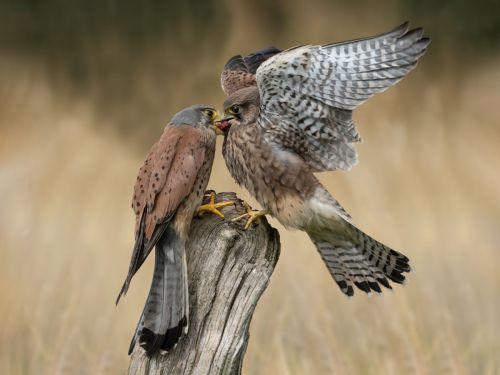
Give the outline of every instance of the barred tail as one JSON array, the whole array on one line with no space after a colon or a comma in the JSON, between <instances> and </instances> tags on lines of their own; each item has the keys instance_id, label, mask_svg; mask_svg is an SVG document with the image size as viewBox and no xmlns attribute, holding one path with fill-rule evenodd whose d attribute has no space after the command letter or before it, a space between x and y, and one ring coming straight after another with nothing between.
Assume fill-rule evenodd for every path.
<instances>
[{"instance_id":1,"label":"barred tail","mask_svg":"<svg viewBox=\"0 0 500 375\"><path fill-rule=\"evenodd\" d=\"M186 262L184 248L178 235L170 226L157 243L155 250L155 267L150 291L143 311L130 345L129 354L131 353L137 341L145 350L149 357L159 349L170 350L187 330L188 322L188 295Z\"/></svg>"},{"instance_id":2,"label":"barred tail","mask_svg":"<svg viewBox=\"0 0 500 375\"><path fill-rule=\"evenodd\" d=\"M367 293L372 290L378 293L382 292L380 285L392 289L388 279L396 283L403 283L405 279L404 273L410 272L409 259L404 255L386 246L372 238L345 220L342 220L343 231L324 228L321 235L309 233L311 239L317 248L330 273L344 294L351 297L354 293L353 285ZM339 226L338 221L332 226Z\"/></svg>"}]
</instances>

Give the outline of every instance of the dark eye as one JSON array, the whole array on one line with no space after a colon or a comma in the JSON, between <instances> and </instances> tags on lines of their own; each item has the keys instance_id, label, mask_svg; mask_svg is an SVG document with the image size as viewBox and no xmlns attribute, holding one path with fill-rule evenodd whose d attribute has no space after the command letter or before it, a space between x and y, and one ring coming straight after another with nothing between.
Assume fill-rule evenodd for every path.
<instances>
[{"instance_id":1,"label":"dark eye","mask_svg":"<svg viewBox=\"0 0 500 375\"><path fill-rule=\"evenodd\" d=\"M238 114L240 111L240 107L238 105L234 105L230 107L229 110L231 114Z\"/></svg>"},{"instance_id":2,"label":"dark eye","mask_svg":"<svg viewBox=\"0 0 500 375\"><path fill-rule=\"evenodd\" d=\"M205 112L208 118L210 118L212 120L216 118L218 114L217 113L216 111L210 109L206 109Z\"/></svg>"}]
</instances>

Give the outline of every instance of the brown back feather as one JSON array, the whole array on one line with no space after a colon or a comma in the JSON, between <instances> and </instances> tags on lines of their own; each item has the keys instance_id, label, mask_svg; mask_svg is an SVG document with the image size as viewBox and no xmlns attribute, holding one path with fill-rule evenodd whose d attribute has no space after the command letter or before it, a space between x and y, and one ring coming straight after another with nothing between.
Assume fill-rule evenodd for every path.
<instances>
[{"instance_id":1,"label":"brown back feather","mask_svg":"<svg viewBox=\"0 0 500 375\"><path fill-rule=\"evenodd\" d=\"M144 215L145 225L145 239L147 243L150 239L156 226L172 216L177 208L191 191L197 175L205 157L204 146L200 141L201 135L199 129L186 125L179 126L167 126L159 141L153 146L144 164L140 169L134 190L134 196L132 205L137 216L136 231L140 229L140 224L142 209L147 209Z\"/></svg>"},{"instance_id":2,"label":"brown back feather","mask_svg":"<svg viewBox=\"0 0 500 375\"><path fill-rule=\"evenodd\" d=\"M243 88L254 86L256 86L255 74L258 68L263 62L281 51L274 47L267 47L244 57L238 54L227 61L221 74L221 86L226 95L229 96L233 93Z\"/></svg>"}]
</instances>

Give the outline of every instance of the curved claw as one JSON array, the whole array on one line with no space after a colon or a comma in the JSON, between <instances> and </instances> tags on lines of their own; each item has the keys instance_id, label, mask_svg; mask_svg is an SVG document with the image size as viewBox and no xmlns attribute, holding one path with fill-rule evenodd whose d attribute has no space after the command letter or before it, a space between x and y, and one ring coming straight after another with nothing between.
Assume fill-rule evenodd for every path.
<instances>
[{"instance_id":1,"label":"curved claw","mask_svg":"<svg viewBox=\"0 0 500 375\"><path fill-rule=\"evenodd\" d=\"M211 190L209 192L210 196L210 200L209 203L200 206L197 211L197 215L201 217L205 212L209 212L218 216L222 219L225 219L225 216L217 209L228 206L233 205L236 203L233 201L227 201L223 202L215 203L215 198L216 194L215 191Z\"/></svg>"},{"instance_id":2,"label":"curved claw","mask_svg":"<svg viewBox=\"0 0 500 375\"><path fill-rule=\"evenodd\" d=\"M238 221L244 218L247 218L247 220L244 227L244 230L247 230L253 222L258 222L260 218L261 217L266 215L270 213L268 210L252 210L252 209L246 202L242 202L247 212L243 214L232 219L230 220L233 222Z\"/></svg>"}]
</instances>

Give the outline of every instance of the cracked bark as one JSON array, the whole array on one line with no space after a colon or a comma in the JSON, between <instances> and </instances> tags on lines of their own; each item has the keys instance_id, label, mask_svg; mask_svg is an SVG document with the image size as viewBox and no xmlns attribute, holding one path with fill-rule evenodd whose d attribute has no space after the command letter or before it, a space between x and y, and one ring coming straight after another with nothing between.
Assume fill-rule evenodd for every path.
<instances>
[{"instance_id":1,"label":"cracked bark","mask_svg":"<svg viewBox=\"0 0 500 375\"><path fill-rule=\"evenodd\" d=\"M233 223L229 220L245 212L235 193L219 193L216 197L216 202L231 200L237 201L236 205L220 209L226 217L225 222L211 214L206 214L201 218L193 219L186 252L188 265L190 313L188 333L181 338L177 346L166 354L157 353L149 359L137 344L131 356L128 374L240 374L244 355L248 344L250 321L258 301L267 286L279 256L280 248L279 235L276 229L272 228L264 217L260 219L260 223L244 232L243 227L244 221Z\"/></svg>"}]
</instances>

